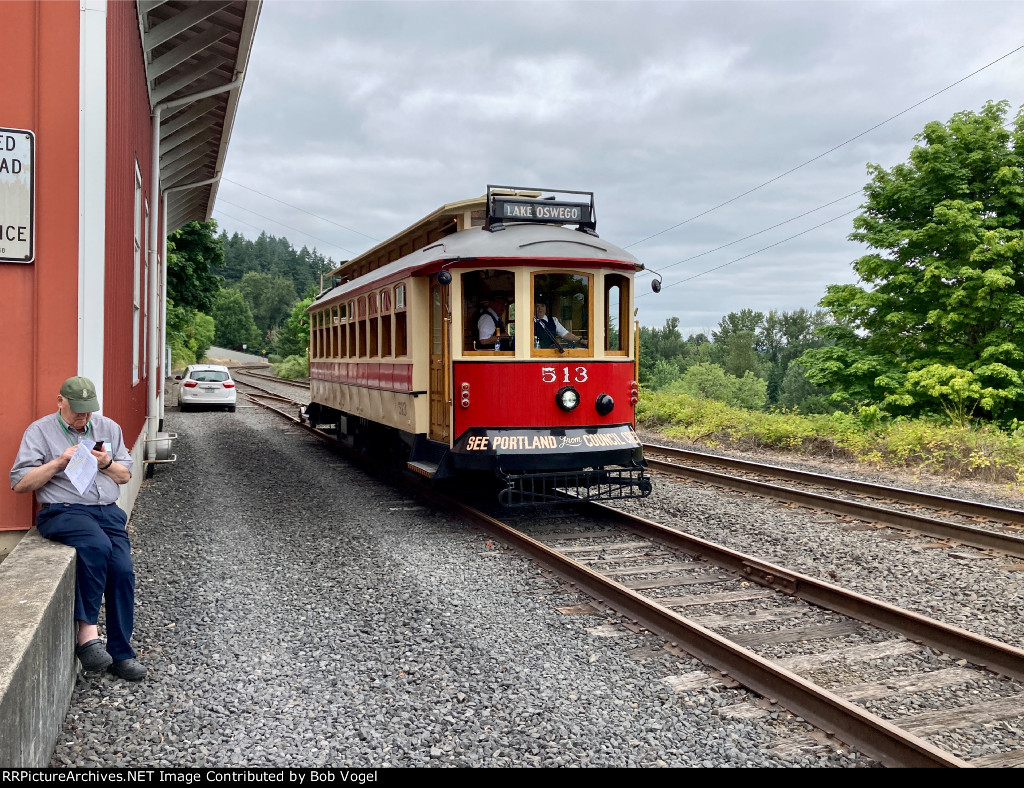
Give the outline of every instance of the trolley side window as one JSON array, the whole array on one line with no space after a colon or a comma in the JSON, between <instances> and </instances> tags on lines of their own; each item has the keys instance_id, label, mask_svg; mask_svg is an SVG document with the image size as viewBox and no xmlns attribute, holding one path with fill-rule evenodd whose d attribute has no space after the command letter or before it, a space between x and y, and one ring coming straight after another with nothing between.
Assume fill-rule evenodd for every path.
<instances>
[{"instance_id":1,"label":"trolley side window","mask_svg":"<svg viewBox=\"0 0 1024 788\"><path fill-rule=\"evenodd\" d=\"M627 355L630 347L629 335L630 324L628 312L630 300L629 293L629 278L620 274L607 274L604 281L605 303L605 351L609 353Z\"/></svg>"},{"instance_id":2,"label":"trolley side window","mask_svg":"<svg viewBox=\"0 0 1024 788\"><path fill-rule=\"evenodd\" d=\"M463 313L463 350L468 353L477 352L513 354L516 329L516 306L514 302L515 282L514 272L508 270L488 269L462 273Z\"/></svg>"},{"instance_id":3,"label":"trolley side window","mask_svg":"<svg viewBox=\"0 0 1024 788\"><path fill-rule=\"evenodd\" d=\"M344 358L348 356L348 313L346 304L339 305L339 322L338 331L339 351L338 353L339 357Z\"/></svg>"},{"instance_id":4,"label":"trolley side window","mask_svg":"<svg viewBox=\"0 0 1024 788\"><path fill-rule=\"evenodd\" d=\"M381 348L380 353L382 357L388 357L392 355L392 309L391 292L388 288L379 292L381 314L380 321L381 330L380 341Z\"/></svg>"},{"instance_id":5,"label":"trolley side window","mask_svg":"<svg viewBox=\"0 0 1024 788\"><path fill-rule=\"evenodd\" d=\"M357 317L354 301L349 301L347 310L348 314L347 341L348 351L347 355L349 358L357 356Z\"/></svg>"},{"instance_id":6,"label":"trolley side window","mask_svg":"<svg viewBox=\"0 0 1024 788\"><path fill-rule=\"evenodd\" d=\"M533 312L532 331L530 336L533 349L531 353L538 356L559 355L566 353L573 355L589 355L592 317L592 276L584 273L541 272L533 275Z\"/></svg>"},{"instance_id":7,"label":"trolley side window","mask_svg":"<svg viewBox=\"0 0 1024 788\"><path fill-rule=\"evenodd\" d=\"M365 295L357 300L357 307L359 319L358 328L358 357L367 357L367 307Z\"/></svg>"},{"instance_id":8,"label":"trolley side window","mask_svg":"<svg viewBox=\"0 0 1024 788\"><path fill-rule=\"evenodd\" d=\"M377 357L379 354L379 326L380 322L378 301L379 297L379 293L373 292L367 296L368 310L368 318L367 322L369 331L367 340L369 357Z\"/></svg>"},{"instance_id":9,"label":"trolley side window","mask_svg":"<svg viewBox=\"0 0 1024 788\"><path fill-rule=\"evenodd\" d=\"M323 354L322 325L323 325L323 310L313 313L313 330L312 334L313 354L314 358L321 358Z\"/></svg>"},{"instance_id":10,"label":"trolley side window","mask_svg":"<svg viewBox=\"0 0 1024 788\"><path fill-rule=\"evenodd\" d=\"M405 285L398 285L394 288L395 300L395 318L394 322L395 356L408 356L407 326L406 307L406 289Z\"/></svg>"},{"instance_id":11,"label":"trolley side window","mask_svg":"<svg viewBox=\"0 0 1024 788\"><path fill-rule=\"evenodd\" d=\"M337 306L331 307L331 325L329 329L330 341L330 348L329 355L332 359L338 357L340 352L340 344L338 339L340 326L340 314Z\"/></svg>"}]
</instances>

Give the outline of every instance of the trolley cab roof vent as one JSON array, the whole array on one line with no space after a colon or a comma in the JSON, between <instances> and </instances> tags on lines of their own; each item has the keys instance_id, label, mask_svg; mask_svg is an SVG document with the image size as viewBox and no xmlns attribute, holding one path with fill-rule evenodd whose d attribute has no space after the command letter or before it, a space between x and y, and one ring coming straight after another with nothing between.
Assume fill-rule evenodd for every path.
<instances>
[{"instance_id":1,"label":"trolley cab roof vent","mask_svg":"<svg viewBox=\"0 0 1024 788\"><path fill-rule=\"evenodd\" d=\"M596 216L593 192L488 185L486 198L487 212L484 229L493 232L504 230L507 222L519 223L576 224L578 230L596 237ZM584 195L588 200L558 199L555 195Z\"/></svg>"}]
</instances>

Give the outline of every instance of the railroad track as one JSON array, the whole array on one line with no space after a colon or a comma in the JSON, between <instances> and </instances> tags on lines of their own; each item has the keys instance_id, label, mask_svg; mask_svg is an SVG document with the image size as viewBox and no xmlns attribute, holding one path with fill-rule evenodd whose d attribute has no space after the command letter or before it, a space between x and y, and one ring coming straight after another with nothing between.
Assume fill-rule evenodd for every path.
<instances>
[{"instance_id":1,"label":"railroad track","mask_svg":"<svg viewBox=\"0 0 1024 788\"><path fill-rule=\"evenodd\" d=\"M649 521L596 504L584 504L570 523L560 514L547 521L535 513L514 517L460 504L462 516L541 561L575 587L707 663L713 669L703 676L666 677L667 682L680 688L738 683L767 699L768 703L725 711L747 717L767 717L780 706L817 726L825 737L836 738L888 766L1024 766L1024 750L1018 736L1010 732L1024 714L1024 655L1023 651L730 550ZM1008 723L1006 751L971 760L971 731ZM956 703L960 687L969 687L977 703Z\"/></svg>"},{"instance_id":2,"label":"railroad track","mask_svg":"<svg viewBox=\"0 0 1024 788\"><path fill-rule=\"evenodd\" d=\"M890 767L1024 767L1024 752L1019 734L1024 708L1024 651L699 539L667 527L595 503L565 508L519 512L478 507L430 492L434 501L533 557L579 591L606 606L668 641L667 646L697 657L709 666L707 673L664 677L675 690L716 685L745 687L765 700L721 711L726 714L765 718L782 708L817 727L805 740L791 742L790 747L814 747L841 742ZM258 393L249 398L336 445L333 438L303 423L296 403L276 394ZM993 729L1006 731L997 753L972 758L972 735L983 729L990 738Z\"/></svg>"},{"instance_id":3,"label":"railroad track","mask_svg":"<svg viewBox=\"0 0 1024 788\"><path fill-rule=\"evenodd\" d=\"M236 367L232 369L233 376L242 375L267 382L288 387L303 389L308 391L310 387L308 380L293 381L270 374L266 374L261 371L270 369L269 364L260 364L256 365L248 365Z\"/></svg>"},{"instance_id":4,"label":"railroad track","mask_svg":"<svg viewBox=\"0 0 1024 788\"><path fill-rule=\"evenodd\" d=\"M1016 509L819 474L654 444L644 444L644 454L651 469L673 476L781 500L816 509L914 532L976 548L1024 558L1024 511ZM783 486L780 481L793 482Z\"/></svg>"}]
</instances>

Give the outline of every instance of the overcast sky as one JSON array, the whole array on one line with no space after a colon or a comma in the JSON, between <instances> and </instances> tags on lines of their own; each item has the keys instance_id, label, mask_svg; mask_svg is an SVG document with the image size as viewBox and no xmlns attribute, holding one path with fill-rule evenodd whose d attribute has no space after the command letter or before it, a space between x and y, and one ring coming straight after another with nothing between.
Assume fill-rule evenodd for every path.
<instances>
[{"instance_id":1,"label":"overcast sky","mask_svg":"<svg viewBox=\"0 0 1024 788\"><path fill-rule=\"evenodd\" d=\"M730 311L815 309L828 284L857 281L851 264L866 248L848 240L871 162L888 168L906 159L923 125L1006 98L1015 110L1024 103L1024 49L989 65L1024 44L1024 3L1014 2L394 2L264 0L214 214L222 229L255 238L261 230L343 261L447 203L484 194L488 183L594 191L600 236L627 249L665 278L661 294L650 293L650 275L638 275L638 320L651 327L677 315L683 335L711 332ZM722 207L718 206L797 167L795 171ZM784 221L778 228L740 240Z\"/></svg>"}]
</instances>

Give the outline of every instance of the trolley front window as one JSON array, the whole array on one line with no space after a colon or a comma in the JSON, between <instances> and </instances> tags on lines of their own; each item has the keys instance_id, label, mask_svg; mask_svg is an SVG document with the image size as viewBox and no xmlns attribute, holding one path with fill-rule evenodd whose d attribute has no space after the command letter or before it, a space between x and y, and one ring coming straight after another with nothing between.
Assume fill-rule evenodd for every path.
<instances>
[{"instance_id":1,"label":"trolley front window","mask_svg":"<svg viewBox=\"0 0 1024 788\"><path fill-rule=\"evenodd\" d=\"M508 270L488 269L462 273L464 352L476 352L513 354L516 334L516 306L514 302L515 282L514 272Z\"/></svg>"},{"instance_id":2,"label":"trolley front window","mask_svg":"<svg viewBox=\"0 0 1024 788\"><path fill-rule=\"evenodd\" d=\"M630 301L629 288L629 279L621 274L607 274L604 281L605 301L605 352L616 355L627 355L630 347L630 323L628 310Z\"/></svg>"},{"instance_id":3,"label":"trolley front window","mask_svg":"<svg viewBox=\"0 0 1024 788\"><path fill-rule=\"evenodd\" d=\"M588 274L553 272L533 274L533 301L532 356L565 355L589 355L592 299L592 276Z\"/></svg>"}]
</instances>

